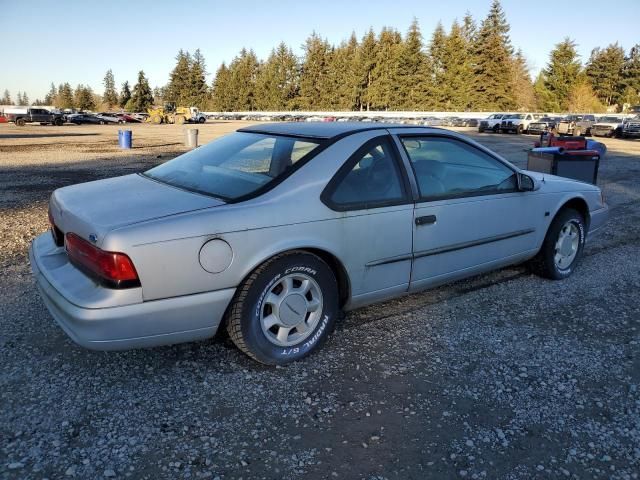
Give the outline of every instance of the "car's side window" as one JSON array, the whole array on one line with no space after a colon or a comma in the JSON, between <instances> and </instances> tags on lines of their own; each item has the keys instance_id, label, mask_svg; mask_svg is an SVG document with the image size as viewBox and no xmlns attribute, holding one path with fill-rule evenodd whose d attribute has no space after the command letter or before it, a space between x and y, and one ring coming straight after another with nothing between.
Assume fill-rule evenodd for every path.
<instances>
[{"instance_id":1,"label":"car's side window","mask_svg":"<svg viewBox=\"0 0 640 480\"><path fill-rule=\"evenodd\" d=\"M416 176L421 198L431 200L509 192L517 190L517 180L514 170L481 150L459 140L445 137L431 136L427 137L402 137L402 142L409 157Z\"/></svg>"},{"instance_id":2,"label":"car's side window","mask_svg":"<svg viewBox=\"0 0 640 480\"><path fill-rule=\"evenodd\" d=\"M370 209L400 203L406 198L405 190L395 153L388 137L381 137L367 143L348 160L330 184L328 190L328 199L331 206L343 210Z\"/></svg>"}]
</instances>

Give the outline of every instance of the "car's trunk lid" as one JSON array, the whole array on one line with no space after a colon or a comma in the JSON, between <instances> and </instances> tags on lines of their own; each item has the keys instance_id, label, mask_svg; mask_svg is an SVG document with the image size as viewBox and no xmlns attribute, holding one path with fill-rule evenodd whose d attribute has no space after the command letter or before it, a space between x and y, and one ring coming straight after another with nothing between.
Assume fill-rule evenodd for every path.
<instances>
[{"instance_id":1,"label":"car's trunk lid","mask_svg":"<svg viewBox=\"0 0 640 480\"><path fill-rule=\"evenodd\" d=\"M224 204L221 200L176 188L136 174L79 184L59 189L52 194L50 205L51 214L56 225L63 233L73 232L99 246L108 231L125 226L177 214L218 206Z\"/></svg>"}]
</instances>

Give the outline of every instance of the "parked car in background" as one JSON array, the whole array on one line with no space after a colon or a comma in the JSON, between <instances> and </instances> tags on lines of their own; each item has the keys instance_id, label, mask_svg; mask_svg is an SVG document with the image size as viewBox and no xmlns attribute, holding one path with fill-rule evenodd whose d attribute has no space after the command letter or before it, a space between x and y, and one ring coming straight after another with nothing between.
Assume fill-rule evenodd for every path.
<instances>
[{"instance_id":1,"label":"parked car in background","mask_svg":"<svg viewBox=\"0 0 640 480\"><path fill-rule=\"evenodd\" d=\"M518 113L508 115L501 120L499 129L501 133L510 133L512 132L518 134L527 133L529 128L530 123L538 119L541 115L532 113Z\"/></svg>"},{"instance_id":2,"label":"parked car in background","mask_svg":"<svg viewBox=\"0 0 640 480\"><path fill-rule=\"evenodd\" d=\"M48 124L60 126L64 123L64 118L61 113L53 112L47 109L38 107L21 107L17 108L8 108L3 111L8 122L12 122L19 126L23 126L27 123L33 123Z\"/></svg>"},{"instance_id":3,"label":"parked car in background","mask_svg":"<svg viewBox=\"0 0 640 480\"><path fill-rule=\"evenodd\" d=\"M143 121L138 118L133 116L133 114L125 113L115 113L113 115L119 118L124 123L142 123L140 122Z\"/></svg>"},{"instance_id":4,"label":"parked car in background","mask_svg":"<svg viewBox=\"0 0 640 480\"><path fill-rule=\"evenodd\" d=\"M595 115L591 114L572 114L567 116L556 125L556 133L559 135L569 135L573 136L592 135L592 127L596 121Z\"/></svg>"},{"instance_id":5,"label":"parked car in background","mask_svg":"<svg viewBox=\"0 0 640 480\"><path fill-rule=\"evenodd\" d=\"M105 123L110 124L122 124L127 122L125 120L114 113L104 112L103 112L96 114L96 116L104 121Z\"/></svg>"},{"instance_id":6,"label":"parked car in background","mask_svg":"<svg viewBox=\"0 0 640 480\"><path fill-rule=\"evenodd\" d=\"M640 137L640 115L630 118L626 119L623 125L622 132L622 138L636 138Z\"/></svg>"},{"instance_id":7,"label":"parked car in background","mask_svg":"<svg viewBox=\"0 0 640 480\"><path fill-rule=\"evenodd\" d=\"M82 113L78 114L71 114L66 117L67 121L78 125L85 124L99 124L103 125L109 123L105 119L101 118L93 114Z\"/></svg>"},{"instance_id":8,"label":"parked car in background","mask_svg":"<svg viewBox=\"0 0 640 480\"><path fill-rule=\"evenodd\" d=\"M298 360L318 349L332 331L341 310L349 310L531 259L531 268L544 277L557 280L569 277L579 263L586 240L606 222L608 210L598 186L520 169L472 139L448 130L405 125L338 122L267 123L245 128L142 173L60 188L52 193L49 204L50 231L37 236L30 247L30 264L42 297L52 315L75 342L93 349L126 349L190 341L212 337L221 325L241 350L260 362L279 365Z\"/></svg>"},{"instance_id":9,"label":"parked car in background","mask_svg":"<svg viewBox=\"0 0 640 480\"><path fill-rule=\"evenodd\" d=\"M2 114L0 114L0 123L7 123L7 118Z\"/></svg>"},{"instance_id":10,"label":"parked car in background","mask_svg":"<svg viewBox=\"0 0 640 480\"><path fill-rule=\"evenodd\" d=\"M529 124L528 133L531 134L540 134L553 131L556 127L558 123L562 120L562 117L543 116L537 120Z\"/></svg>"},{"instance_id":11,"label":"parked car in background","mask_svg":"<svg viewBox=\"0 0 640 480\"><path fill-rule=\"evenodd\" d=\"M501 120L508 115L510 115L506 113L495 113L490 115L485 119L481 119L478 126L478 132L482 133L486 131L490 131L495 133L499 132Z\"/></svg>"},{"instance_id":12,"label":"parked car in background","mask_svg":"<svg viewBox=\"0 0 640 480\"><path fill-rule=\"evenodd\" d=\"M592 127L591 130L592 135L596 136L611 137L620 137L622 133L624 121L624 117L609 115L601 117Z\"/></svg>"},{"instance_id":13,"label":"parked car in background","mask_svg":"<svg viewBox=\"0 0 640 480\"><path fill-rule=\"evenodd\" d=\"M478 120L476 119L464 118L456 117L452 122L452 126L459 127L477 127L478 125Z\"/></svg>"}]
</instances>

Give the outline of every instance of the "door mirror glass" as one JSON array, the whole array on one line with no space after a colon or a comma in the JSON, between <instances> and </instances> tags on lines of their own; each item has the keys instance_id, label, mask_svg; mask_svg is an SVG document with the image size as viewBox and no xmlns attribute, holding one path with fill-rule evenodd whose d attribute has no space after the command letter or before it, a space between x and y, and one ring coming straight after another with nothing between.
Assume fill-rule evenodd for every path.
<instances>
[{"instance_id":1,"label":"door mirror glass","mask_svg":"<svg viewBox=\"0 0 640 480\"><path fill-rule=\"evenodd\" d=\"M519 173L518 176L519 191L533 191L538 189L539 185L534 180L534 179L523 173Z\"/></svg>"}]
</instances>

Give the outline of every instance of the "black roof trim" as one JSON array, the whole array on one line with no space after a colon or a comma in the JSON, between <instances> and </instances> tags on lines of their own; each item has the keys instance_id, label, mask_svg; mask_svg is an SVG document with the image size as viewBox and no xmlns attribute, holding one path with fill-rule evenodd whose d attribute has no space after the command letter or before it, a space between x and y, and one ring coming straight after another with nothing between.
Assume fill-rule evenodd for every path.
<instances>
[{"instance_id":1,"label":"black roof trim","mask_svg":"<svg viewBox=\"0 0 640 480\"><path fill-rule=\"evenodd\" d=\"M385 123L339 122L277 122L279 123L261 124L240 128L238 132L254 133L272 135L278 135L302 138L332 140L336 140L352 134L374 130L386 130L392 128L431 128L425 126L402 124Z\"/></svg>"}]
</instances>

